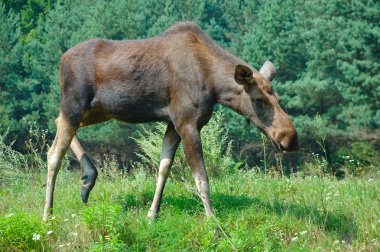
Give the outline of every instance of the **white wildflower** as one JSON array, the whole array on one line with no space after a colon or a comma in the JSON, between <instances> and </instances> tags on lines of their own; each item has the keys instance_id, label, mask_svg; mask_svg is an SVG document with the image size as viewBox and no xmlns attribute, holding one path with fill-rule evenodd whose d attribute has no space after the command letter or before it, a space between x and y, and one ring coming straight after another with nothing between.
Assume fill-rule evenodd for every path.
<instances>
[{"instance_id":1,"label":"white wildflower","mask_svg":"<svg viewBox=\"0 0 380 252\"><path fill-rule=\"evenodd\" d=\"M35 241L40 240L41 236L40 234L36 233L34 233L32 239L33 240Z\"/></svg>"},{"instance_id":2,"label":"white wildflower","mask_svg":"<svg viewBox=\"0 0 380 252\"><path fill-rule=\"evenodd\" d=\"M76 236L74 237L78 236L78 233L76 232L72 232L70 233L72 236Z\"/></svg>"},{"instance_id":3,"label":"white wildflower","mask_svg":"<svg viewBox=\"0 0 380 252\"><path fill-rule=\"evenodd\" d=\"M67 243L66 246L70 246L71 244L72 243Z\"/></svg>"},{"instance_id":4,"label":"white wildflower","mask_svg":"<svg viewBox=\"0 0 380 252\"><path fill-rule=\"evenodd\" d=\"M301 235L305 235L307 232L307 230L302 231L300 233Z\"/></svg>"},{"instance_id":5,"label":"white wildflower","mask_svg":"<svg viewBox=\"0 0 380 252\"><path fill-rule=\"evenodd\" d=\"M298 237L296 236L294 237L293 238L292 236L291 241L294 242L298 240Z\"/></svg>"},{"instance_id":6,"label":"white wildflower","mask_svg":"<svg viewBox=\"0 0 380 252\"><path fill-rule=\"evenodd\" d=\"M78 215L75 214L72 214L71 217L74 218Z\"/></svg>"},{"instance_id":7,"label":"white wildflower","mask_svg":"<svg viewBox=\"0 0 380 252\"><path fill-rule=\"evenodd\" d=\"M4 216L7 218L14 216L14 214L12 213L10 213Z\"/></svg>"},{"instance_id":8,"label":"white wildflower","mask_svg":"<svg viewBox=\"0 0 380 252\"><path fill-rule=\"evenodd\" d=\"M49 230L47 233L47 235L49 235L53 233L53 230Z\"/></svg>"},{"instance_id":9,"label":"white wildflower","mask_svg":"<svg viewBox=\"0 0 380 252\"><path fill-rule=\"evenodd\" d=\"M66 222L69 220L67 219L62 220L65 222Z\"/></svg>"},{"instance_id":10,"label":"white wildflower","mask_svg":"<svg viewBox=\"0 0 380 252\"><path fill-rule=\"evenodd\" d=\"M59 247L60 248L64 247L64 245L62 244L60 244Z\"/></svg>"},{"instance_id":11,"label":"white wildflower","mask_svg":"<svg viewBox=\"0 0 380 252\"><path fill-rule=\"evenodd\" d=\"M370 182L374 180L371 178L367 180L369 181L367 182Z\"/></svg>"}]
</instances>

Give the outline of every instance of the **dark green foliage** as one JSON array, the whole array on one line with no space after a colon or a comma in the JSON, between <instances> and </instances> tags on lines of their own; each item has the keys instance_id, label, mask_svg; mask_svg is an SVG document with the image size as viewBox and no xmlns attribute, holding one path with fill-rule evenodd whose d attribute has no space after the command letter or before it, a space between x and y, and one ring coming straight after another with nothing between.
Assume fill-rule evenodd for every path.
<instances>
[{"instance_id":1,"label":"dark green foliage","mask_svg":"<svg viewBox=\"0 0 380 252\"><path fill-rule=\"evenodd\" d=\"M60 95L58 69L61 55L69 48L82 41L96 37L112 39L134 39L154 36L178 21L189 20L197 23L221 45L259 69L265 60L272 60L277 68L277 76L273 84L282 98L282 105L293 118L299 133L301 146L307 153L314 152L323 153L317 143L319 131L315 118L319 115L326 135L327 159L330 163L339 148L348 148L352 143L370 141L375 145L379 146L380 110L380 30L380 1L353 0L349 1L335 0L302 1L298 0L240 1L201 0L183 1L162 0L130 1L117 0L110 2L102 0L89 1L23 0L13 0L0 3L0 122L2 129L9 129L9 139L16 139L14 147L25 152L23 146L28 136L26 128L29 122L36 122L40 128L49 128L48 139L52 139L55 132L54 119L58 116ZM118 123L108 123L104 125L81 130L80 135L91 152L103 152L115 154L125 162L133 157L132 141L128 137L135 137L139 126L131 125L125 126ZM235 155L243 159L261 163L256 150L261 137L257 130L245 123L243 118L228 109L224 117L226 127L236 146ZM132 149L128 154L121 153L126 149ZM246 151L237 154L242 147Z\"/></svg>"},{"instance_id":2,"label":"dark green foliage","mask_svg":"<svg viewBox=\"0 0 380 252\"><path fill-rule=\"evenodd\" d=\"M21 131L17 124L20 119L17 115L22 114L27 107L26 104L22 104L18 102L18 98L23 97L23 91L21 87L22 77L21 75L23 70L21 62L22 54L22 47L20 41L21 32L19 26L19 15L18 15L12 11L6 12L5 6L0 3L0 33L2 34L0 38L0 56L1 60L0 69L0 124L15 128L15 131Z\"/></svg>"},{"instance_id":3,"label":"dark green foliage","mask_svg":"<svg viewBox=\"0 0 380 252\"><path fill-rule=\"evenodd\" d=\"M334 160L341 170L342 170L348 174L358 176L376 171L380 165L379 157L380 153L379 149L371 143L365 142L355 142L346 147L340 147L336 154L334 156ZM367 168L362 169L364 165Z\"/></svg>"}]
</instances>

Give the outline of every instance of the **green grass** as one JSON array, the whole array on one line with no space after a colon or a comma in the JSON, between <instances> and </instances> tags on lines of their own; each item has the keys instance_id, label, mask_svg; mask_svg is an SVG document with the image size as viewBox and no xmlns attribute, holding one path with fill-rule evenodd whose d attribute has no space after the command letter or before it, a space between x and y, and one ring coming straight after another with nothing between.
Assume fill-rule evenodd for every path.
<instances>
[{"instance_id":1,"label":"green grass","mask_svg":"<svg viewBox=\"0 0 380 252\"><path fill-rule=\"evenodd\" d=\"M153 196L156 178L142 173L127 177L102 173L90 197L89 204L83 205L80 198L81 181L79 173L62 170L58 177L55 198L54 219L47 223L42 222L42 214L45 192L45 173L18 174L0 185L0 251L142 251L232 251L233 247L240 251L359 251L378 251L380 247L380 179L377 173L372 179L348 178L339 181L332 177L275 178L251 172L243 171L211 179L211 194L217 220L229 239L225 237L215 221L204 216L203 207L198 199L186 189L182 182L169 179L164 195L159 219L151 224L146 217Z\"/></svg>"}]
</instances>

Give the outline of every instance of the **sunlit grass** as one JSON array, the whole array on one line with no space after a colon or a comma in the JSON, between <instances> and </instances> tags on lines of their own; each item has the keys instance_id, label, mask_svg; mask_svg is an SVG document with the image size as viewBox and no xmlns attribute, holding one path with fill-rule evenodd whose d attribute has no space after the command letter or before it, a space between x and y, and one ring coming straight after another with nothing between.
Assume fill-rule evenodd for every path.
<instances>
[{"instance_id":1,"label":"sunlit grass","mask_svg":"<svg viewBox=\"0 0 380 252\"><path fill-rule=\"evenodd\" d=\"M289 250L320 250L324 251L337 250L358 250L375 251L379 249L380 217L380 185L378 177L370 179L349 178L339 181L332 177L274 178L257 174L253 172L238 172L211 180L212 199L217 219L230 241L224 236L214 220L207 220L203 212L203 207L198 199L186 189L182 182L170 179L165 190L160 216L157 221L150 224L146 217L154 191L155 177L140 173L127 177L102 173L87 205L83 205L80 198L80 173L62 170L59 175L56 189L54 215L49 223L42 223L42 211L45 193L45 173L24 174L24 178L0 186L1 201L0 214L0 245L2 251L25 250L42 250L79 251L83 250L102 251L118 251L122 250L139 251L153 250L160 251L186 250L191 251L208 250L231 251L234 246L238 251Z\"/></svg>"}]
</instances>

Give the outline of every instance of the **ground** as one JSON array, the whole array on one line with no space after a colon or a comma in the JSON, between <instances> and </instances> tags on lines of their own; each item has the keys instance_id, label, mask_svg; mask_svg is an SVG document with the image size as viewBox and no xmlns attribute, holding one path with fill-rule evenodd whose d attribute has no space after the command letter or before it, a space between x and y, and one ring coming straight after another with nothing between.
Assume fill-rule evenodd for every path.
<instances>
[{"instance_id":1,"label":"ground","mask_svg":"<svg viewBox=\"0 0 380 252\"><path fill-rule=\"evenodd\" d=\"M211 192L216 218L207 219L204 215L201 203L186 187L183 182L173 178L169 179L165 191L159 219L150 223L146 217L154 191L155 177L142 172L124 177L118 173L102 172L97 184L92 193L88 205L83 205L80 198L80 173L62 170L59 175L56 189L54 215L48 224L42 221L42 210L44 201L46 173L42 172L15 173L2 183L0 189L0 250L17 251L43 250L52 251L179 251L316 251L349 251L353 250L376 251L380 250L380 190L379 175L368 178L347 178L340 180L330 176L318 177L274 177L250 171L238 171L211 179Z\"/></svg>"}]
</instances>

